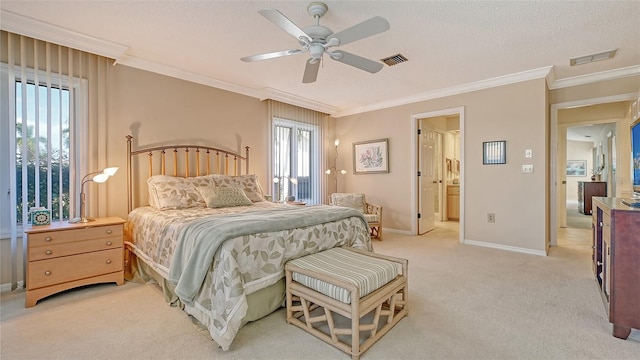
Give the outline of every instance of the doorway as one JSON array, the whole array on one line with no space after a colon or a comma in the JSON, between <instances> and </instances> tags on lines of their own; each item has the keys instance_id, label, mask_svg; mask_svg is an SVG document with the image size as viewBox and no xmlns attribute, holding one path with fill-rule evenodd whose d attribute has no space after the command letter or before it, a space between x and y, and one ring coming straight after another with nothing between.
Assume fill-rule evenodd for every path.
<instances>
[{"instance_id":1,"label":"doorway","mask_svg":"<svg viewBox=\"0 0 640 360\"><path fill-rule=\"evenodd\" d=\"M630 103L634 98L634 94L625 94L605 98L591 99L555 104L551 105L551 165L550 220L550 233L548 246L558 246L558 238L565 235L568 229L574 232L574 228L567 228L567 192L572 192L574 188L567 188L567 129L572 126L585 126L591 124L603 124L612 123L610 130L606 130L606 137L602 139L602 147L599 141L596 145L605 152L605 164L610 164L605 167L604 180L609 184L606 196L620 196L621 190L614 185L620 181L620 177L626 175L616 170L625 170L624 168L616 169L616 162L621 163L625 161L621 156L620 149L620 136L616 136L616 132L621 130L620 126ZM577 229L585 233L581 237L590 237L591 229ZM591 172L593 165L586 167L587 175L586 180L590 181ZM575 112L573 119L566 119L564 112ZM587 159L592 158L590 154Z\"/></svg>"},{"instance_id":2,"label":"doorway","mask_svg":"<svg viewBox=\"0 0 640 360\"><path fill-rule=\"evenodd\" d=\"M615 135L615 123L604 123L588 121L577 124L567 124L566 129L566 145L562 146L566 149L566 164L584 164L584 171L571 172L567 171L564 182L563 180L566 206L565 212L566 216L560 221L560 227L591 230L591 202L584 198L584 196L608 196L612 189L612 184L616 184L613 178L614 171L608 171L616 158L612 151L610 144Z\"/></svg>"},{"instance_id":3,"label":"doorway","mask_svg":"<svg viewBox=\"0 0 640 360\"><path fill-rule=\"evenodd\" d=\"M463 149L463 137L464 107L456 108L427 113L412 115L412 137L415 159L412 166L412 214L414 221L412 221L412 234L424 234L447 221L448 227L454 221L449 221L448 212L449 208L454 207L458 212L457 226L460 236L460 243L464 238L464 192L463 188L464 168L462 159ZM447 185L454 185L458 191L455 195L455 206L449 206L447 199Z\"/></svg>"}]
</instances>

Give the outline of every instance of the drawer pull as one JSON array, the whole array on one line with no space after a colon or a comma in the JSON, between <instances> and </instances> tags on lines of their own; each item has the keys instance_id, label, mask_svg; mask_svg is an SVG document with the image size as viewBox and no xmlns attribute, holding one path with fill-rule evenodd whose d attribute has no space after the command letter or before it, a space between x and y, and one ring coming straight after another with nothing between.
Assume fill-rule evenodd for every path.
<instances>
[{"instance_id":1,"label":"drawer pull","mask_svg":"<svg viewBox=\"0 0 640 360\"><path fill-rule=\"evenodd\" d=\"M107 246L111 246L113 243L111 241L107 241L106 244Z\"/></svg>"},{"instance_id":2,"label":"drawer pull","mask_svg":"<svg viewBox=\"0 0 640 360\"><path fill-rule=\"evenodd\" d=\"M46 250L45 253L47 255L51 255L52 253L52 251L50 250Z\"/></svg>"},{"instance_id":3,"label":"drawer pull","mask_svg":"<svg viewBox=\"0 0 640 360\"><path fill-rule=\"evenodd\" d=\"M107 259L106 262L106 264L111 264L112 262L112 260L111 259Z\"/></svg>"},{"instance_id":4,"label":"drawer pull","mask_svg":"<svg viewBox=\"0 0 640 360\"><path fill-rule=\"evenodd\" d=\"M51 271L45 271L45 273L43 273L47 276L50 276L51 275Z\"/></svg>"},{"instance_id":5,"label":"drawer pull","mask_svg":"<svg viewBox=\"0 0 640 360\"><path fill-rule=\"evenodd\" d=\"M52 238L50 236L46 236L44 240L47 242L53 241L52 240Z\"/></svg>"},{"instance_id":6,"label":"drawer pull","mask_svg":"<svg viewBox=\"0 0 640 360\"><path fill-rule=\"evenodd\" d=\"M105 231L107 232L105 233L109 234L112 234L112 230L110 229Z\"/></svg>"}]
</instances>

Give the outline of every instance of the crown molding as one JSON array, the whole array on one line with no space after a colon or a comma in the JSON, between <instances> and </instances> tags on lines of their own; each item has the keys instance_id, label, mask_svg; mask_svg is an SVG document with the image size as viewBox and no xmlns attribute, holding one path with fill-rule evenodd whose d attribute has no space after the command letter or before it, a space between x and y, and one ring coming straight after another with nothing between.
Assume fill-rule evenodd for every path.
<instances>
[{"instance_id":1,"label":"crown molding","mask_svg":"<svg viewBox=\"0 0 640 360\"><path fill-rule=\"evenodd\" d=\"M265 88L263 92L265 96L260 100L273 99L271 100L281 101L289 104L298 106L328 114L330 115L337 112L341 110L337 107L305 98L278 90L271 88Z\"/></svg>"},{"instance_id":2,"label":"crown molding","mask_svg":"<svg viewBox=\"0 0 640 360\"><path fill-rule=\"evenodd\" d=\"M87 52L118 60L122 56L127 52L128 46L123 45L107 41L69 30L14 13L4 10L0 10L0 28L6 31L25 36L65 46Z\"/></svg>"},{"instance_id":3,"label":"crown molding","mask_svg":"<svg viewBox=\"0 0 640 360\"><path fill-rule=\"evenodd\" d=\"M367 106L345 110L334 114L331 116L340 117L403 105L455 95L507 85L540 78L546 78L552 69L552 66L545 67L508 75L475 82L438 90L422 93L416 95L403 98L395 99Z\"/></svg>"},{"instance_id":4,"label":"crown molding","mask_svg":"<svg viewBox=\"0 0 640 360\"><path fill-rule=\"evenodd\" d=\"M263 95L261 91L235 84L219 80L202 75L177 68L167 65L157 63L129 55L125 55L121 59L117 61L117 64L139 69L188 81L220 89L260 99Z\"/></svg>"},{"instance_id":5,"label":"crown molding","mask_svg":"<svg viewBox=\"0 0 640 360\"><path fill-rule=\"evenodd\" d=\"M552 90L582 85L609 80L612 80L627 77L640 75L640 65L610 70L596 73L588 74L567 78L554 80L550 85L548 89Z\"/></svg>"},{"instance_id":6,"label":"crown molding","mask_svg":"<svg viewBox=\"0 0 640 360\"><path fill-rule=\"evenodd\" d=\"M219 80L202 75L166 65L161 64L139 58L132 56L126 55L117 61L118 64L135 68L167 76L208 86L263 100L267 99L271 99L306 108L330 114L338 111L338 108L308 99L270 88L259 89L255 89Z\"/></svg>"}]
</instances>

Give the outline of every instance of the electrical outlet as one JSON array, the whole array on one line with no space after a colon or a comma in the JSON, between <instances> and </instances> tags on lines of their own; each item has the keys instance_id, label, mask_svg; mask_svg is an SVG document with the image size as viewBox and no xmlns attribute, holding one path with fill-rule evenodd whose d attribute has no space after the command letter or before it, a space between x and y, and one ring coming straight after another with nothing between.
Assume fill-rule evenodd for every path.
<instances>
[{"instance_id":1,"label":"electrical outlet","mask_svg":"<svg viewBox=\"0 0 640 360\"><path fill-rule=\"evenodd\" d=\"M495 213L487 213L487 221L490 223L495 223Z\"/></svg>"}]
</instances>

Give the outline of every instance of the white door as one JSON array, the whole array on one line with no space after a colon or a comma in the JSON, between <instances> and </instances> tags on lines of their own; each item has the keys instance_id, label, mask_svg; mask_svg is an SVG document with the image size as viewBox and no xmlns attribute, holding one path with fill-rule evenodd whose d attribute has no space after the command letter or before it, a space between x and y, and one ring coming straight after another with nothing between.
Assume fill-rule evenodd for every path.
<instances>
[{"instance_id":1,"label":"white door","mask_svg":"<svg viewBox=\"0 0 640 360\"><path fill-rule=\"evenodd\" d=\"M418 234L423 234L435 228L435 197L437 189L436 164L435 158L436 152L436 139L438 135L435 131L422 127L422 120L420 120L418 135L419 150L418 157L418 184L419 188L418 211L419 216L418 227Z\"/></svg>"}]
</instances>

